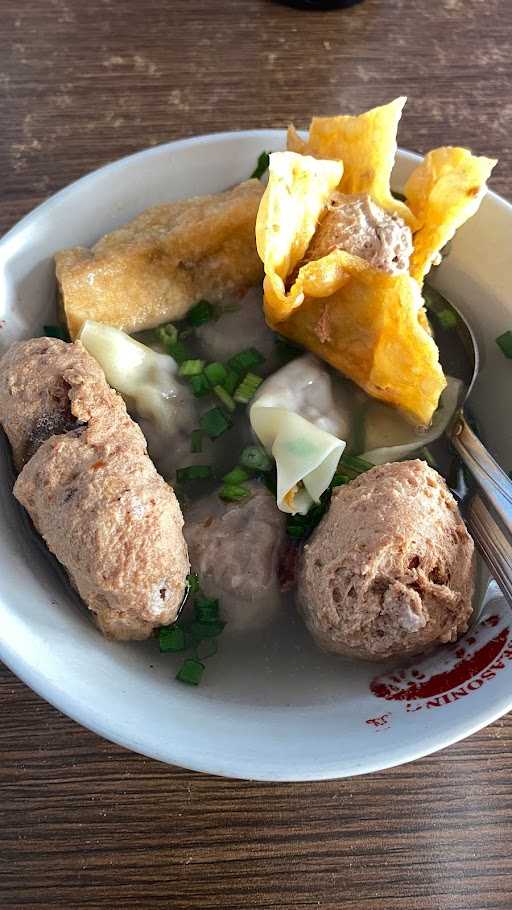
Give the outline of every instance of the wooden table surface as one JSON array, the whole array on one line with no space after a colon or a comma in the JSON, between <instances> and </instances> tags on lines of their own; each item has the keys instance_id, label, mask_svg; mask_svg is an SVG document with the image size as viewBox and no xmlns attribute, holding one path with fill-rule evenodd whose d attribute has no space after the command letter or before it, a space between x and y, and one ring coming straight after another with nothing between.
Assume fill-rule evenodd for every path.
<instances>
[{"instance_id":1,"label":"wooden table surface","mask_svg":"<svg viewBox=\"0 0 512 910\"><path fill-rule=\"evenodd\" d=\"M392 771L346 781L296 785L267 785L218 779L164 766L107 743L47 706L5 668L0 671L0 904L1 908L171 908L177 910L240 910L244 908L395 910L508 910L512 907L512 721L509 717L440 754ZM216 130L305 124L312 113L358 112L403 93L410 99L400 133L400 144L422 152L437 144L464 144L500 158L491 186L512 197L512 3L508 0L369 0L348 10L309 13L262 0L50 0L2 0L1 11L0 82L1 101L0 168L1 175L0 227L2 231L57 189L105 162L155 143Z\"/></svg>"}]
</instances>

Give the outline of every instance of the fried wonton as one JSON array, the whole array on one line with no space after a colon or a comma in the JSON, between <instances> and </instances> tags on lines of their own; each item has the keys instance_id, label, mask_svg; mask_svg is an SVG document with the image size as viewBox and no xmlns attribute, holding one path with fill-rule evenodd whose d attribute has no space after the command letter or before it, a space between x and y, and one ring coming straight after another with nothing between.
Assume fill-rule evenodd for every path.
<instances>
[{"instance_id":1,"label":"fried wonton","mask_svg":"<svg viewBox=\"0 0 512 910\"><path fill-rule=\"evenodd\" d=\"M396 152L396 132L406 98L398 99L360 115L313 118L306 141L291 126L288 132L288 152L271 155L269 183L260 207L256 228L258 250L265 266L264 305L267 321L272 328L315 352L365 389L370 395L399 407L417 423L428 426L446 383L421 297L421 285L426 274L458 227L476 212L495 161L473 156L466 148L435 148L413 172L405 187L405 204L394 198L389 185ZM400 231L409 231L407 256L414 250L401 269L386 269L378 258L370 265L369 242L357 245L334 240L323 254L310 255L324 245L312 242L319 224L325 227L335 205L363 196L394 220ZM335 161L343 168L340 180L331 196L336 173L327 166ZM378 223L374 224L374 241L384 242ZM396 249L389 244L387 251L394 255Z\"/></svg>"},{"instance_id":2,"label":"fried wonton","mask_svg":"<svg viewBox=\"0 0 512 910\"><path fill-rule=\"evenodd\" d=\"M55 257L61 303L71 336L75 338L85 320L90 319L131 332L146 329L168 321L182 318L192 306L203 297L215 302L229 294L241 293L261 280L262 270L254 239L254 225L264 186L257 180L249 180L226 192L164 204L146 210L132 221L100 239L92 248L77 247L61 251Z\"/></svg>"},{"instance_id":3,"label":"fried wonton","mask_svg":"<svg viewBox=\"0 0 512 910\"><path fill-rule=\"evenodd\" d=\"M292 125L288 131L288 150L318 158L339 160L343 162L344 171L339 190L347 194L367 193L386 211L399 214L410 227L415 227L415 219L408 207L402 202L393 197L390 188L390 180L397 149L397 131L406 97L400 97L386 105L378 107L357 116L314 117L311 122L308 139L302 140Z\"/></svg>"},{"instance_id":4,"label":"fried wonton","mask_svg":"<svg viewBox=\"0 0 512 910\"><path fill-rule=\"evenodd\" d=\"M419 228L414 235L414 250L410 265L410 272L420 284L437 259L440 251L454 235L457 229L477 211L486 189L486 183L496 163L494 159L473 156L468 149L455 147L440 147L429 152L421 163L412 173L405 186L407 203L417 219Z\"/></svg>"},{"instance_id":5,"label":"fried wonton","mask_svg":"<svg viewBox=\"0 0 512 910\"><path fill-rule=\"evenodd\" d=\"M437 406L440 394L446 383L439 363L437 348L427 328L419 285L409 274L390 274L374 269L365 260L337 249L320 259L307 262L294 273L316 230L317 212L322 210L336 177L333 162L314 159L289 152L271 154L268 185L259 211L256 226L257 245L265 267L264 296L265 315L271 328L308 348L353 380L374 397L399 407L416 423L428 425ZM309 217L311 199L315 200L314 217Z\"/></svg>"}]
</instances>

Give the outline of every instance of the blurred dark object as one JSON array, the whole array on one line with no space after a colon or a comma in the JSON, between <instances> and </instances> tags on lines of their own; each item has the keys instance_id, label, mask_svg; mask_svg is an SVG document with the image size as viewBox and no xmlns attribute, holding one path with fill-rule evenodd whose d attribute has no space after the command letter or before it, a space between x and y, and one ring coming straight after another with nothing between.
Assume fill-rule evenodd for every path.
<instances>
[{"instance_id":1,"label":"blurred dark object","mask_svg":"<svg viewBox=\"0 0 512 910\"><path fill-rule=\"evenodd\" d=\"M364 0L274 0L274 2L301 9L310 10L327 10L339 8L346 8L360 4Z\"/></svg>"}]
</instances>

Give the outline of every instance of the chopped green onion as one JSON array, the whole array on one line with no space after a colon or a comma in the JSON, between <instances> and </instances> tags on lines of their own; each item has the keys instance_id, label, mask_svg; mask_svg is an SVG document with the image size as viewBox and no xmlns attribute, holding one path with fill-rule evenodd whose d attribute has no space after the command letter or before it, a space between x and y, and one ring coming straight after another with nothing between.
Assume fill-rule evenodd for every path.
<instances>
[{"instance_id":1,"label":"chopped green onion","mask_svg":"<svg viewBox=\"0 0 512 910\"><path fill-rule=\"evenodd\" d=\"M197 621L201 623L208 623L217 622L219 619L219 601L215 599L211 599L198 597L195 602L194 614Z\"/></svg>"},{"instance_id":2,"label":"chopped green onion","mask_svg":"<svg viewBox=\"0 0 512 910\"><path fill-rule=\"evenodd\" d=\"M512 359L512 331L508 330L501 335L496 338L496 342L504 354L508 359Z\"/></svg>"},{"instance_id":3,"label":"chopped green onion","mask_svg":"<svg viewBox=\"0 0 512 910\"><path fill-rule=\"evenodd\" d=\"M212 387L218 385L223 385L227 375L227 371L224 365L218 362L214 362L209 364L204 368L204 372L208 380Z\"/></svg>"},{"instance_id":4,"label":"chopped green onion","mask_svg":"<svg viewBox=\"0 0 512 910\"><path fill-rule=\"evenodd\" d=\"M200 591L199 577L197 573L189 573L186 580L188 588L188 593L194 594Z\"/></svg>"},{"instance_id":5,"label":"chopped green onion","mask_svg":"<svg viewBox=\"0 0 512 910\"><path fill-rule=\"evenodd\" d=\"M241 465L249 470L267 472L271 470L273 462L265 450L258 446L247 446L242 452L239 460Z\"/></svg>"},{"instance_id":6,"label":"chopped green onion","mask_svg":"<svg viewBox=\"0 0 512 910\"><path fill-rule=\"evenodd\" d=\"M170 344L175 344L178 340L178 329L171 323L163 325L156 329L156 334L158 338L164 346Z\"/></svg>"},{"instance_id":7,"label":"chopped green onion","mask_svg":"<svg viewBox=\"0 0 512 910\"><path fill-rule=\"evenodd\" d=\"M203 663L196 658L186 658L176 675L176 679L184 683L191 685L198 685L200 682L205 668Z\"/></svg>"},{"instance_id":8,"label":"chopped green onion","mask_svg":"<svg viewBox=\"0 0 512 910\"><path fill-rule=\"evenodd\" d=\"M267 170L269 166L269 154L267 151L263 151L258 157L256 166L254 170L251 175L251 179L260 179Z\"/></svg>"},{"instance_id":9,"label":"chopped green onion","mask_svg":"<svg viewBox=\"0 0 512 910\"><path fill-rule=\"evenodd\" d=\"M191 435L191 453L196 454L202 452L202 442L203 434L201 429L195 429Z\"/></svg>"},{"instance_id":10,"label":"chopped green onion","mask_svg":"<svg viewBox=\"0 0 512 910\"><path fill-rule=\"evenodd\" d=\"M436 313L437 318L443 328L447 330L453 328L457 325L457 316L455 312L451 309L445 308Z\"/></svg>"},{"instance_id":11,"label":"chopped green onion","mask_svg":"<svg viewBox=\"0 0 512 910\"><path fill-rule=\"evenodd\" d=\"M205 300L201 300L189 310L186 319L189 324L195 327L200 326L210 321L214 316L214 308L212 304Z\"/></svg>"},{"instance_id":12,"label":"chopped green onion","mask_svg":"<svg viewBox=\"0 0 512 910\"><path fill-rule=\"evenodd\" d=\"M250 372L248 372L234 393L234 400L239 403L246 404L252 399L256 391L263 381L262 377Z\"/></svg>"},{"instance_id":13,"label":"chopped green onion","mask_svg":"<svg viewBox=\"0 0 512 910\"><path fill-rule=\"evenodd\" d=\"M58 325L43 325L44 334L46 337L55 338L65 341L69 341L70 339L67 329L64 328Z\"/></svg>"},{"instance_id":14,"label":"chopped green onion","mask_svg":"<svg viewBox=\"0 0 512 910\"><path fill-rule=\"evenodd\" d=\"M174 625L173 626L163 627L159 629L159 645L161 653L173 652L177 652L185 650L186 646L185 632L180 626Z\"/></svg>"},{"instance_id":15,"label":"chopped green onion","mask_svg":"<svg viewBox=\"0 0 512 910\"><path fill-rule=\"evenodd\" d=\"M179 375L186 377L196 376L202 373L204 365L204 361L197 359L188 359L183 361L179 368Z\"/></svg>"},{"instance_id":16,"label":"chopped green onion","mask_svg":"<svg viewBox=\"0 0 512 910\"><path fill-rule=\"evenodd\" d=\"M330 484L330 488L334 488L338 486L347 484L351 479L345 474L336 472L334 475Z\"/></svg>"},{"instance_id":17,"label":"chopped green onion","mask_svg":"<svg viewBox=\"0 0 512 910\"><path fill-rule=\"evenodd\" d=\"M171 323L159 327L156 331L157 339L160 341L168 355L172 356L179 365L183 363L187 358L187 353L185 347L178 338L178 329Z\"/></svg>"},{"instance_id":18,"label":"chopped green onion","mask_svg":"<svg viewBox=\"0 0 512 910\"><path fill-rule=\"evenodd\" d=\"M346 475L351 480L374 467L374 465L367 461L357 456L347 454L343 454L338 464L338 472Z\"/></svg>"},{"instance_id":19,"label":"chopped green onion","mask_svg":"<svg viewBox=\"0 0 512 910\"><path fill-rule=\"evenodd\" d=\"M252 347L241 351L228 360L228 367L241 374L244 374L254 367L263 363L265 359L263 355L256 349Z\"/></svg>"},{"instance_id":20,"label":"chopped green onion","mask_svg":"<svg viewBox=\"0 0 512 910\"><path fill-rule=\"evenodd\" d=\"M194 396L199 398L209 393L210 389L210 386L207 379L203 372L202 374L196 375L189 377L189 382L193 392Z\"/></svg>"},{"instance_id":21,"label":"chopped green onion","mask_svg":"<svg viewBox=\"0 0 512 910\"><path fill-rule=\"evenodd\" d=\"M250 473L242 467L236 466L235 468L225 475L224 475L222 479L225 484L230 485L237 485L244 482L250 478Z\"/></svg>"},{"instance_id":22,"label":"chopped green onion","mask_svg":"<svg viewBox=\"0 0 512 910\"><path fill-rule=\"evenodd\" d=\"M189 629L190 633L197 642L203 639L209 639L217 637L224 630L225 623L218 619L213 621L207 621L203 622L196 620L190 623Z\"/></svg>"},{"instance_id":23,"label":"chopped green onion","mask_svg":"<svg viewBox=\"0 0 512 910\"><path fill-rule=\"evenodd\" d=\"M212 439L219 437L232 426L232 418L224 412L221 408L216 407L203 414L200 418L200 426L203 432Z\"/></svg>"},{"instance_id":24,"label":"chopped green onion","mask_svg":"<svg viewBox=\"0 0 512 910\"><path fill-rule=\"evenodd\" d=\"M178 483L186 483L194 480L211 478L213 475L212 467L209 465L194 465L183 468L176 469L176 479Z\"/></svg>"},{"instance_id":25,"label":"chopped green onion","mask_svg":"<svg viewBox=\"0 0 512 910\"><path fill-rule=\"evenodd\" d=\"M249 488L242 484L237 485L233 484L224 484L219 491L219 495L223 500L232 502L239 501L247 497L250 493Z\"/></svg>"},{"instance_id":26,"label":"chopped green onion","mask_svg":"<svg viewBox=\"0 0 512 910\"><path fill-rule=\"evenodd\" d=\"M229 410L227 411L233 412L236 408L235 402L229 393L220 385L215 385L213 391L219 399L224 406Z\"/></svg>"},{"instance_id":27,"label":"chopped green onion","mask_svg":"<svg viewBox=\"0 0 512 910\"><path fill-rule=\"evenodd\" d=\"M221 383L228 393L232 396L240 381L240 377L238 373L231 369L227 369L225 378Z\"/></svg>"}]
</instances>

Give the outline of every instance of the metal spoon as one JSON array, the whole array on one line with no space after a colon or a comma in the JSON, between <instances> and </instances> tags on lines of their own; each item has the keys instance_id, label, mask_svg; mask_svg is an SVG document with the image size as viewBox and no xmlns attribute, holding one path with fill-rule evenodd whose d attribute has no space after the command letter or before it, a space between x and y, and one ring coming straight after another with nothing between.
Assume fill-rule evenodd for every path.
<instances>
[{"instance_id":1,"label":"metal spoon","mask_svg":"<svg viewBox=\"0 0 512 910\"><path fill-rule=\"evenodd\" d=\"M463 381L461 396L458 409L447 431L448 438L476 484L478 493L471 498L466 509L466 517L468 525L476 544L507 600L512 606L512 481L492 457L470 426L464 408L479 372L479 351L474 333L462 314L456 307L435 289L429 287L424 290L429 313L433 314L434 328L439 328L439 322L447 322L446 312L452 313L451 326L447 331L445 352L443 352L439 330L435 335L441 351L441 360L447 373L455 375ZM446 314L441 321L440 313ZM453 343L456 337L458 344ZM458 361L450 363L450 359Z\"/></svg>"}]
</instances>

